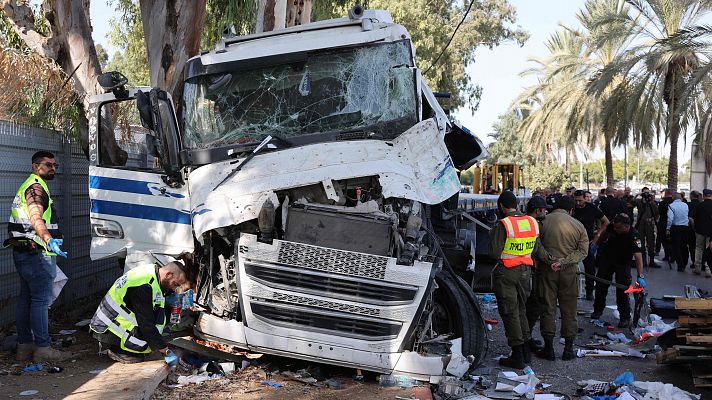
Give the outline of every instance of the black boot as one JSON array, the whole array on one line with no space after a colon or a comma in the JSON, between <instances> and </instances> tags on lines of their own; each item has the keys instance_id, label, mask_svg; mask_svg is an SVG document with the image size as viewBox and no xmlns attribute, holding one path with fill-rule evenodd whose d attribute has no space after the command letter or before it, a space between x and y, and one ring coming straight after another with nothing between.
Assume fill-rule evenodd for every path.
<instances>
[{"instance_id":1,"label":"black boot","mask_svg":"<svg viewBox=\"0 0 712 400\"><path fill-rule=\"evenodd\" d=\"M529 365L531 362L531 351L530 344L531 340L529 340L522 345L520 346L522 350L522 359L525 364Z\"/></svg>"},{"instance_id":2,"label":"black boot","mask_svg":"<svg viewBox=\"0 0 712 400\"><path fill-rule=\"evenodd\" d=\"M555 356L553 346L553 337L544 337L544 348L536 353L537 357L551 361L555 361Z\"/></svg>"},{"instance_id":3,"label":"black boot","mask_svg":"<svg viewBox=\"0 0 712 400\"><path fill-rule=\"evenodd\" d=\"M535 353L543 348L543 343L539 340L532 338L532 339L528 341L525 345L529 347L530 351L531 352Z\"/></svg>"},{"instance_id":4,"label":"black boot","mask_svg":"<svg viewBox=\"0 0 712 400\"><path fill-rule=\"evenodd\" d=\"M575 355L573 349L573 338L565 338L565 344L564 351L563 351L561 359L564 360L571 360L575 358Z\"/></svg>"},{"instance_id":5,"label":"black boot","mask_svg":"<svg viewBox=\"0 0 712 400\"><path fill-rule=\"evenodd\" d=\"M520 345L512 347L512 354L507 358L503 358L499 360L499 365L515 369L524 369L526 366L523 359L523 345Z\"/></svg>"}]
</instances>

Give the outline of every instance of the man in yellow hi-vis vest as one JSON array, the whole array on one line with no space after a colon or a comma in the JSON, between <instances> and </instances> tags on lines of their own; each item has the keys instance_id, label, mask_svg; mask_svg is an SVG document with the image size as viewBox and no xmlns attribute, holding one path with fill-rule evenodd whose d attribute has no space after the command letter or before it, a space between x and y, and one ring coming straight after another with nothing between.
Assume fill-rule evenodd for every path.
<instances>
[{"instance_id":1,"label":"man in yellow hi-vis vest","mask_svg":"<svg viewBox=\"0 0 712 400\"><path fill-rule=\"evenodd\" d=\"M147 264L136 267L117 279L101 302L90 323L91 334L100 342L100 346L107 348L106 354L113 360L125 363L141 362L146 355L157 349L163 355L169 365L178 361L171 352L161 336L167 321L167 308L165 303L167 295L189 282L194 282L193 253L182 253L178 259L163 266L155 264Z\"/></svg>"},{"instance_id":2,"label":"man in yellow hi-vis vest","mask_svg":"<svg viewBox=\"0 0 712 400\"><path fill-rule=\"evenodd\" d=\"M17 361L26 361L32 358L35 362L58 361L70 355L50 347L51 343L48 326L48 310L51 300L53 283L56 276L56 255L67 257L66 253L61 250L62 238L56 222L56 213L53 214L53 202L47 183L54 178L58 165L53 154L47 151L38 151L32 157L32 173L20 186L13 201L8 226L8 239L4 241L3 247L13 247L13 261L20 277L20 293L17 299L16 324L18 334Z\"/></svg>"},{"instance_id":3,"label":"man in yellow hi-vis vest","mask_svg":"<svg viewBox=\"0 0 712 400\"><path fill-rule=\"evenodd\" d=\"M504 217L490 230L490 256L499 261L493 272L494 293L497 299L498 308L504 327L508 343L512 350L511 356L499 360L500 365L512 368L523 369L532 360L529 345L531 335L526 316L526 303L530 289L530 269L534 263L532 257L533 253L548 267L552 259L543 247L539 245L539 224L535 219L519 212L517 198L511 191L505 191L498 197L498 206Z\"/></svg>"}]
</instances>

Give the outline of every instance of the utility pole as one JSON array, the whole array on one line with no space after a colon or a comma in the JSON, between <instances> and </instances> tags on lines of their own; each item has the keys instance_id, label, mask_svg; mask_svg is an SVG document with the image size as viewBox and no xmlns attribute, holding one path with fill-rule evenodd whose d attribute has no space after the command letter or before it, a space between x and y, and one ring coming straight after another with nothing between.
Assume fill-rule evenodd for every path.
<instances>
[{"instance_id":1,"label":"utility pole","mask_svg":"<svg viewBox=\"0 0 712 400\"><path fill-rule=\"evenodd\" d=\"M628 178L627 159L628 161L627 154L627 140L625 145L624 152L624 188L628 186Z\"/></svg>"}]
</instances>

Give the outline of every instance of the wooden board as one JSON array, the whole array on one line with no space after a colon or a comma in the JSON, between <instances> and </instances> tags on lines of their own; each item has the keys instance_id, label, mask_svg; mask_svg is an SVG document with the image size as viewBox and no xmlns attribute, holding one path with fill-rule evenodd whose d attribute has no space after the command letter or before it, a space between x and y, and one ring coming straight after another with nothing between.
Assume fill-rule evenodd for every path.
<instances>
[{"instance_id":1,"label":"wooden board","mask_svg":"<svg viewBox=\"0 0 712 400\"><path fill-rule=\"evenodd\" d=\"M694 328L675 328L676 338L683 338L689 335L694 335L698 334L699 335L712 334L712 327L698 327Z\"/></svg>"},{"instance_id":2,"label":"wooden board","mask_svg":"<svg viewBox=\"0 0 712 400\"><path fill-rule=\"evenodd\" d=\"M678 317L678 323L683 327L692 327L703 326L708 327L712 330L712 317L700 316L696 316L682 315Z\"/></svg>"},{"instance_id":3,"label":"wooden board","mask_svg":"<svg viewBox=\"0 0 712 400\"><path fill-rule=\"evenodd\" d=\"M687 335L686 338L686 343L689 344L712 344L712 335Z\"/></svg>"},{"instance_id":4,"label":"wooden board","mask_svg":"<svg viewBox=\"0 0 712 400\"><path fill-rule=\"evenodd\" d=\"M695 387L712 387L712 380L711 378L699 377L693 377L693 383Z\"/></svg>"},{"instance_id":5,"label":"wooden board","mask_svg":"<svg viewBox=\"0 0 712 400\"><path fill-rule=\"evenodd\" d=\"M132 364L126 364L116 363L112 365L103 373L99 374L75 390L64 399L73 400L88 400L101 399L124 400L149 400L157 387L169 374L169 368L163 360L156 360Z\"/></svg>"},{"instance_id":6,"label":"wooden board","mask_svg":"<svg viewBox=\"0 0 712 400\"><path fill-rule=\"evenodd\" d=\"M695 299L675 298L675 309L682 310L712 310L712 299Z\"/></svg>"}]
</instances>

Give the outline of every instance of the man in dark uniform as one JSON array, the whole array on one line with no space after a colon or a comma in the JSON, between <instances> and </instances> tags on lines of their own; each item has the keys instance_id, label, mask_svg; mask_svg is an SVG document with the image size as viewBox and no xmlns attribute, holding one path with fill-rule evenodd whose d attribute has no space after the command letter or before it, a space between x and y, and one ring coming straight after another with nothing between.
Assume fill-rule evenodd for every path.
<instances>
[{"instance_id":1,"label":"man in dark uniform","mask_svg":"<svg viewBox=\"0 0 712 400\"><path fill-rule=\"evenodd\" d=\"M638 211L638 218L635 227L640 233L642 244L642 249L647 251L648 266L651 268L657 268L661 267L655 261L655 227L659 218L659 211L653 195L650 193L649 188L644 187L640 195L635 198L633 202Z\"/></svg>"},{"instance_id":2,"label":"man in dark uniform","mask_svg":"<svg viewBox=\"0 0 712 400\"><path fill-rule=\"evenodd\" d=\"M616 283L626 286L631 285L631 266L635 265L637 272L637 282L641 287L645 287L646 283L643 271L642 244L638 232L632 227L629 215L622 213L615 216L611 225L609 225L601 239L601 244L598 251L597 259L598 271L597 276L605 280L612 281L614 274ZM624 289L616 288L616 302L620 317L618 328L624 328L630 326L631 312L629 298ZM591 319L599 319L606 306L606 296L610 285L597 281L594 305L594 311L591 315Z\"/></svg>"},{"instance_id":3,"label":"man in dark uniform","mask_svg":"<svg viewBox=\"0 0 712 400\"><path fill-rule=\"evenodd\" d=\"M616 191L612 188L606 188L606 197L602 199L599 207L610 222L616 214L628 212L627 208L625 204L620 198L616 197Z\"/></svg>"},{"instance_id":4,"label":"man in dark uniform","mask_svg":"<svg viewBox=\"0 0 712 400\"><path fill-rule=\"evenodd\" d=\"M572 216L584 225L590 242L588 255L583 261L585 272L592 275L596 275L595 259L595 255L601 234L604 232L609 223L608 219L599 208L590 203L587 203L585 199L585 192L581 190L577 190L574 197L576 205ZM594 279L586 277L585 281L586 285L585 289L586 295L586 300L593 301L594 283ZM597 221L600 225L599 229L595 230Z\"/></svg>"},{"instance_id":5,"label":"man in dark uniform","mask_svg":"<svg viewBox=\"0 0 712 400\"><path fill-rule=\"evenodd\" d=\"M667 229L667 223L668 207L673 201L672 195L673 191L669 189L664 189L661 200L658 205L659 215L656 243L656 252L660 252L661 246L665 254L665 259L668 263L672 270L671 262L674 261L672 245L669 237L665 234Z\"/></svg>"},{"instance_id":6,"label":"man in dark uniform","mask_svg":"<svg viewBox=\"0 0 712 400\"><path fill-rule=\"evenodd\" d=\"M690 219L689 223L688 238L687 245L690 259L693 264L696 256L696 240L694 220L692 220L693 215L695 214L695 210L698 205L701 204L702 198L702 194L698 191L694 190L690 192L690 200L688 203L688 215Z\"/></svg>"},{"instance_id":7,"label":"man in dark uniform","mask_svg":"<svg viewBox=\"0 0 712 400\"><path fill-rule=\"evenodd\" d=\"M490 230L490 257L500 260L493 272L493 286L508 343L512 350L511 356L499 360L499 364L503 366L522 370L531 359L531 353L527 344L531 340L531 336L526 316L526 301L529 295L530 275L530 269L534 264L532 256L535 253L540 260L552 260L544 248L539 245L539 223L533 218L525 215L517 210L518 203L516 196L510 191L505 191L498 197L498 206L504 217Z\"/></svg>"}]
</instances>

